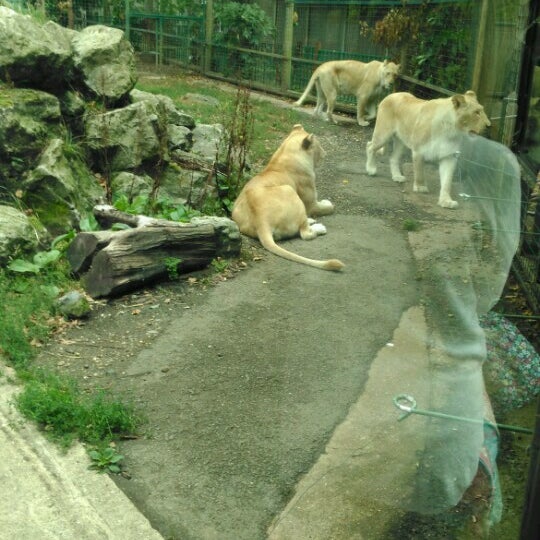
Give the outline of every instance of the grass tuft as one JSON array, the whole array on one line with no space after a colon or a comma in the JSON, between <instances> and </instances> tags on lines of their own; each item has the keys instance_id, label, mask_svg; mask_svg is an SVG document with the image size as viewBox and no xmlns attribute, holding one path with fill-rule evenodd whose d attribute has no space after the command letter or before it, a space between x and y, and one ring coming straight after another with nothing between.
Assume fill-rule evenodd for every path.
<instances>
[{"instance_id":1,"label":"grass tuft","mask_svg":"<svg viewBox=\"0 0 540 540\"><path fill-rule=\"evenodd\" d=\"M43 370L34 370L23 374L24 388L15 401L17 407L22 414L36 422L51 438L66 448L76 439L94 445L103 445L123 435L132 435L141 421L132 408L120 402L112 400L102 393L92 396L81 393L77 385L73 380Z\"/></svg>"}]
</instances>

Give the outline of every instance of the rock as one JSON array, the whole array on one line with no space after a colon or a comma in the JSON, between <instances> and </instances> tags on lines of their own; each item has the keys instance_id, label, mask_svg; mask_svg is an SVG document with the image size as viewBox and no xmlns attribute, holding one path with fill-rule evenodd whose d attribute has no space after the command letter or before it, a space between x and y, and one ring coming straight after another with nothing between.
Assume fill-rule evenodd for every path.
<instances>
[{"instance_id":1,"label":"rock","mask_svg":"<svg viewBox=\"0 0 540 540\"><path fill-rule=\"evenodd\" d=\"M0 205L0 265L4 265L12 258L16 258L25 253L30 252L36 249L39 241L37 232L32 225L30 219L22 212L10 206Z\"/></svg>"},{"instance_id":2,"label":"rock","mask_svg":"<svg viewBox=\"0 0 540 540\"><path fill-rule=\"evenodd\" d=\"M43 224L51 234L57 235L74 228L78 228L81 217L91 212L92 208L104 196L104 192L97 182L95 177L87 167L84 161L75 153L68 155L64 143L61 139L52 139L41 155L38 165L31 171L23 184L24 194L23 198L26 204L36 212Z\"/></svg>"},{"instance_id":3,"label":"rock","mask_svg":"<svg viewBox=\"0 0 540 540\"><path fill-rule=\"evenodd\" d=\"M79 319L88 317L91 311L90 305L86 297L78 291L71 291L56 300L55 305L58 312L68 319Z\"/></svg>"},{"instance_id":4,"label":"rock","mask_svg":"<svg viewBox=\"0 0 540 540\"><path fill-rule=\"evenodd\" d=\"M189 151L192 146L193 138L191 130L186 127L172 124L167 124L168 140L168 146L170 150L180 149L184 151Z\"/></svg>"},{"instance_id":5,"label":"rock","mask_svg":"<svg viewBox=\"0 0 540 540\"><path fill-rule=\"evenodd\" d=\"M113 196L113 200L120 195L125 195L131 202L137 195L144 195L148 196L152 193L154 182L152 178L146 175L143 176L124 171L117 174L111 179L111 189Z\"/></svg>"},{"instance_id":6,"label":"rock","mask_svg":"<svg viewBox=\"0 0 540 540\"><path fill-rule=\"evenodd\" d=\"M224 127L220 124L214 124L210 125L204 124L199 124L192 130L193 140L192 153L202 156L209 157L216 157L221 146L224 134Z\"/></svg>"},{"instance_id":7,"label":"rock","mask_svg":"<svg viewBox=\"0 0 540 540\"><path fill-rule=\"evenodd\" d=\"M85 133L88 146L92 149L95 165L104 173L134 169L147 160L157 161L167 150L166 131L166 125L153 104L149 101L141 101L122 108L102 113L87 114L85 118Z\"/></svg>"},{"instance_id":8,"label":"rock","mask_svg":"<svg viewBox=\"0 0 540 540\"><path fill-rule=\"evenodd\" d=\"M32 17L18 13L4 6L0 6L0 74L18 86L25 86L54 92L59 90L64 91L66 74L70 73L72 65L71 58L71 37L76 33L51 22L41 25Z\"/></svg>"},{"instance_id":9,"label":"rock","mask_svg":"<svg viewBox=\"0 0 540 540\"><path fill-rule=\"evenodd\" d=\"M126 38L123 31L113 28L100 25L86 27L72 38L73 62L76 71L82 74L84 89L92 96L104 99L109 105L119 102L129 94L136 82L136 75L134 51L132 46Z\"/></svg>"},{"instance_id":10,"label":"rock","mask_svg":"<svg viewBox=\"0 0 540 540\"><path fill-rule=\"evenodd\" d=\"M172 124L178 126L183 126L189 129L193 129L195 126L195 121L193 117L177 109L172 99L166 96L155 94L134 89L130 93L131 102L135 103L143 101L150 101L158 111L161 107L165 112L167 124Z\"/></svg>"},{"instance_id":11,"label":"rock","mask_svg":"<svg viewBox=\"0 0 540 540\"><path fill-rule=\"evenodd\" d=\"M50 137L64 136L65 131L61 124L60 104L56 97L42 91L27 89L3 89L0 95L0 184L13 191L19 188L21 179L27 169L33 166L35 160L42 151Z\"/></svg>"}]
</instances>

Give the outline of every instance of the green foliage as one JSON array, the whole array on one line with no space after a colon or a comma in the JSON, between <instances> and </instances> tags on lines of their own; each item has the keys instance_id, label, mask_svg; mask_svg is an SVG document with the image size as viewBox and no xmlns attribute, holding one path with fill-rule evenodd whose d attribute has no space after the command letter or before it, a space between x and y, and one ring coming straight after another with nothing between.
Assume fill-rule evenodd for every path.
<instances>
[{"instance_id":1,"label":"green foliage","mask_svg":"<svg viewBox=\"0 0 540 540\"><path fill-rule=\"evenodd\" d=\"M56 323L51 314L54 309L54 302L60 290L64 289L72 284L69 267L65 261L59 260L40 268L39 274L5 270L0 270L0 330L0 349L15 368L28 366L35 354L34 344L46 341L50 332Z\"/></svg>"},{"instance_id":2,"label":"green foliage","mask_svg":"<svg viewBox=\"0 0 540 540\"><path fill-rule=\"evenodd\" d=\"M37 274L47 266L57 261L61 255L61 251L54 249L37 252L33 257L32 262L24 259L16 259L10 262L7 267L12 272Z\"/></svg>"},{"instance_id":3,"label":"green foliage","mask_svg":"<svg viewBox=\"0 0 540 540\"><path fill-rule=\"evenodd\" d=\"M469 57L473 41L472 21L473 17L473 1L467 1L450 5L446 3L438 5L427 1L419 5L408 5L404 2L402 6L390 9L372 28L364 21L360 21L361 33L372 38L374 42L382 45L401 61L407 61L407 66L401 67L409 74L420 80L452 90L463 92L467 89L469 75L467 66L470 64Z\"/></svg>"},{"instance_id":4,"label":"green foliage","mask_svg":"<svg viewBox=\"0 0 540 540\"><path fill-rule=\"evenodd\" d=\"M451 90L462 92L469 87L469 75L467 67L473 38L470 23L472 15L470 2L453 6L444 5L432 8L426 16L422 25L422 31L418 33L418 42L416 54L411 58L411 70L414 77L426 82L438 85Z\"/></svg>"},{"instance_id":5,"label":"green foliage","mask_svg":"<svg viewBox=\"0 0 540 540\"><path fill-rule=\"evenodd\" d=\"M164 219L179 222L188 222L193 218L201 215L200 211L193 209L186 205L175 203L166 198L156 198L146 195L138 195L131 200L124 193L114 200L114 207L118 210L134 215L145 215L160 219Z\"/></svg>"},{"instance_id":6,"label":"green foliage","mask_svg":"<svg viewBox=\"0 0 540 540\"><path fill-rule=\"evenodd\" d=\"M179 266L183 259L172 257L167 257L164 262L167 270L168 276L171 281L178 279L179 275Z\"/></svg>"},{"instance_id":7,"label":"green foliage","mask_svg":"<svg viewBox=\"0 0 540 540\"><path fill-rule=\"evenodd\" d=\"M273 25L265 11L258 4L249 4L237 2L226 2L216 5L215 11L216 29L214 37L215 43L236 47L249 48L256 48L262 44L267 37L271 36L274 31Z\"/></svg>"},{"instance_id":8,"label":"green foliage","mask_svg":"<svg viewBox=\"0 0 540 540\"><path fill-rule=\"evenodd\" d=\"M223 271L227 270L230 264L228 260L227 260L220 257L217 258L212 260L211 263L212 268L218 273L225 272Z\"/></svg>"},{"instance_id":9,"label":"green foliage","mask_svg":"<svg viewBox=\"0 0 540 540\"><path fill-rule=\"evenodd\" d=\"M403 220L403 226L404 230L411 232L418 231L421 227L420 223L416 220L411 218L407 218Z\"/></svg>"},{"instance_id":10,"label":"green foliage","mask_svg":"<svg viewBox=\"0 0 540 540\"><path fill-rule=\"evenodd\" d=\"M121 471L121 465L120 463L125 457L118 453L114 447L109 446L102 449L94 449L89 451L89 455L93 462L88 468L96 470L101 473L105 472L120 473Z\"/></svg>"},{"instance_id":11,"label":"green foliage","mask_svg":"<svg viewBox=\"0 0 540 540\"><path fill-rule=\"evenodd\" d=\"M226 2L216 6L215 13L215 24L214 43L228 48L226 63L218 68L228 75L233 74L238 77L249 78L256 61L249 55L233 49L233 48L260 49L266 40L274 33L275 29L270 19L264 10L256 4L248 4L236 2Z\"/></svg>"},{"instance_id":12,"label":"green foliage","mask_svg":"<svg viewBox=\"0 0 540 540\"><path fill-rule=\"evenodd\" d=\"M140 422L133 409L119 402L108 399L102 393L92 396L87 396L81 392L74 381L48 372L36 370L23 374L25 385L23 391L16 398L15 404L22 414L38 423L52 439L67 447L77 438L91 444L98 444L124 434L132 434Z\"/></svg>"}]
</instances>

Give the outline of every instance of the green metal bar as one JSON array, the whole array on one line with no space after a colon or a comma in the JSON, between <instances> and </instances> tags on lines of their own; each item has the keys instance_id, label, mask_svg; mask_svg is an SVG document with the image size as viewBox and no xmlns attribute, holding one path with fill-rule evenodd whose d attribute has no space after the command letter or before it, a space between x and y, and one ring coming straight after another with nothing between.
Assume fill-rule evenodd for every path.
<instances>
[{"instance_id":1,"label":"green metal bar","mask_svg":"<svg viewBox=\"0 0 540 540\"><path fill-rule=\"evenodd\" d=\"M497 429L529 434L533 434L533 430L531 429L503 424L494 423L484 419L477 419L457 416L433 411L418 409L416 406L416 401L412 396L405 394L401 394L393 398L394 405L405 413L398 418L398 422L403 420L412 414L416 414L444 419L459 421L467 423L480 424L489 426Z\"/></svg>"}]
</instances>

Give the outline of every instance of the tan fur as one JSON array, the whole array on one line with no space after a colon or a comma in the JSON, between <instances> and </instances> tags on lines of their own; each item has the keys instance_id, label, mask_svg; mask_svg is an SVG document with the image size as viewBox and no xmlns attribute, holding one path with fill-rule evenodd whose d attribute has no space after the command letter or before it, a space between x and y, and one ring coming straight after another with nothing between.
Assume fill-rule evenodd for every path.
<instances>
[{"instance_id":1,"label":"tan fur","mask_svg":"<svg viewBox=\"0 0 540 540\"><path fill-rule=\"evenodd\" d=\"M383 92L391 90L399 72L400 66L386 60L384 62L372 61L368 63L352 60L325 62L316 68L303 94L295 104L300 106L306 99L314 85L316 85L317 95L317 103L314 114L322 114L324 105L327 104L327 117L330 122L334 122L333 113L336 100L338 95L354 95L357 99L357 120L359 125L364 126L369 125L369 120L375 118L378 102Z\"/></svg>"},{"instance_id":2,"label":"tan fur","mask_svg":"<svg viewBox=\"0 0 540 540\"><path fill-rule=\"evenodd\" d=\"M258 239L266 249L277 255L290 260L327 270L338 271L344 266L340 260L315 260L306 258L291 252L277 245L275 240L299 236L306 241L326 232L323 225L310 223L307 216L318 216L330 214L335 210L331 202L326 200L318 201L315 185L315 167L325 154L316 136L306 132L301 125L295 125L291 132L271 158L265 169L246 184L234 204L232 217L243 234Z\"/></svg>"},{"instance_id":3,"label":"tan fur","mask_svg":"<svg viewBox=\"0 0 540 540\"><path fill-rule=\"evenodd\" d=\"M441 184L438 205L447 208L456 208L459 204L451 198L451 184L457 161L456 153L463 135L469 133L479 134L491 124L473 90L447 98L428 100L419 99L409 93L395 93L388 96L380 103L372 140L367 143L367 153L366 170L369 175L375 175L377 171L375 154L392 139L394 143L390 161L392 179L397 182L406 181L400 170L400 159L405 147L412 151L414 178L413 191L418 192L427 192L423 168L425 161L438 162Z\"/></svg>"}]
</instances>

